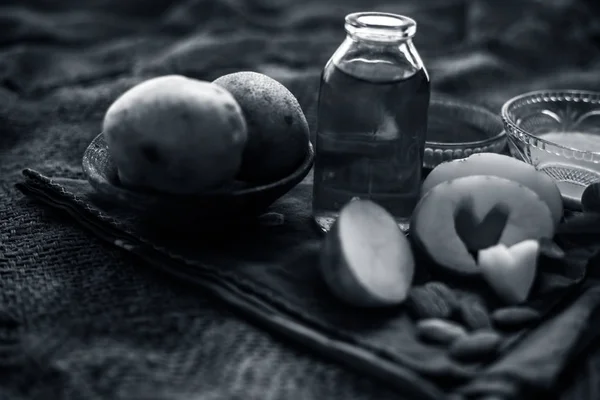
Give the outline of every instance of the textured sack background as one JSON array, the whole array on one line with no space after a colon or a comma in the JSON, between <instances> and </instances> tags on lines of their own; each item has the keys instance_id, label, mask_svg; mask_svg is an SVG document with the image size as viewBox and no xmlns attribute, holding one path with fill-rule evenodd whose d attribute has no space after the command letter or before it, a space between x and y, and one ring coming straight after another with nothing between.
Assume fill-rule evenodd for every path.
<instances>
[{"instance_id":1,"label":"textured sack background","mask_svg":"<svg viewBox=\"0 0 600 400\"><path fill-rule=\"evenodd\" d=\"M52 174L80 177L80 158L85 147L98 132L105 109L122 91L149 77L173 72L208 80L231 71L249 69L264 72L282 81L297 95L314 129L314 104L320 69L343 38L342 16L353 10L373 9L410 14L420 23L416 42L429 70L436 90L467 97L497 110L513 94L532 89L552 87L600 89L600 24L593 0L523 1L404 1L374 2L363 0L325 2L273 0L126 1L110 0L53 2L5 0L0 7L0 285L0 399L98 399L227 399L398 398L390 390L310 354L303 353L243 321L211 297L151 271L142 263L106 246L68 221L23 199L13 187L25 166ZM573 370L574 381L562 397L598 399L597 373L600 369L600 353Z\"/></svg>"}]
</instances>

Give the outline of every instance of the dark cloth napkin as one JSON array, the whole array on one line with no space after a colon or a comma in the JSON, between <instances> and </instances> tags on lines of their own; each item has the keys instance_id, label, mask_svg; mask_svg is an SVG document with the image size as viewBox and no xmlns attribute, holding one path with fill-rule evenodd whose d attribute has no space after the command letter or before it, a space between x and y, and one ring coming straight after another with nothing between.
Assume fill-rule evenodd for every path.
<instances>
[{"instance_id":1,"label":"dark cloth napkin","mask_svg":"<svg viewBox=\"0 0 600 400\"><path fill-rule=\"evenodd\" d=\"M530 305L542 313L544 320L533 328L505 335L500 356L491 362L470 364L454 361L441 346L427 344L417 338L414 321L403 306L388 310L357 310L338 302L327 290L318 272L318 254L321 237L312 224L310 210L311 182L300 184L255 221L223 233L184 233L153 229L141 223L135 213L98 199L90 185L84 180L47 177L32 170L24 170L25 180L19 187L22 191L45 204L67 212L75 221L107 242L140 256L151 265L212 292L266 328L281 333L297 343L397 387L409 399L439 399L450 393L480 398L518 399L533 395L550 396L560 375L570 360L586 348L600 333L600 325L593 321L600 307L600 288L587 279L587 269L600 244L575 246L567 241L574 236L565 236L562 243L567 252L563 259L542 258L541 269ZM485 296L487 289L481 286L465 287L456 282L450 284L469 301L490 305ZM429 267L421 260L416 269L424 270Z\"/></svg>"},{"instance_id":2,"label":"dark cloth napkin","mask_svg":"<svg viewBox=\"0 0 600 400\"><path fill-rule=\"evenodd\" d=\"M362 312L341 305L329 295L314 268L320 236L312 229L308 213L309 180L293 191L252 225L225 239L195 236L184 241L137 229L136 222L105 204L93 203L81 172L81 157L88 143L99 133L105 110L122 92L147 78L174 73L207 80L238 70L256 70L283 82L298 98L314 134L316 94L322 67L343 38L342 18L349 12L370 9L401 13L415 18L419 25L415 41L432 78L435 91L485 105L497 113L505 100L524 91L549 88L600 89L599 12L596 0L380 0L291 1L287 0L100 0L80 1L4 0L0 6L0 399L269 399L355 399L442 398L446 395L473 392L515 394L544 393L543 398L598 400L600 387L600 347L596 337L594 266L598 235L566 233L558 239L568 254L565 260L545 259L533 306L544 312L545 319L533 329L508 336L501 357L483 365L460 366L450 361L437 349L415 343L412 326L402 309Z\"/></svg>"}]
</instances>

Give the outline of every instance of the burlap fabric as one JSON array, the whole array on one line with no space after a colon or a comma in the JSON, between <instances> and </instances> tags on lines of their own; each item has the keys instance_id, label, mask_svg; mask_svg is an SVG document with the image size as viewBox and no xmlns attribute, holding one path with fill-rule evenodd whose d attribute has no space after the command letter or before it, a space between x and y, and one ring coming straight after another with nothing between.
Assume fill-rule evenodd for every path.
<instances>
[{"instance_id":1,"label":"burlap fabric","mask_svg":"<svg viewBox=\"0 0 600 400\"><path fill-rule=\"evenodd\" d=\"M98 399L365 398L398 398L403 392L351 371L249 322L214 297L149 269L149 264L106 244L62 214L24 198L12 185L22 180L21 169L30 167L49 176L81 178L80 161L84 148L98 132L103 113L116 96L143 79L165 73L179 73L208 80L237 69L259 70L281 80L297 95L314 128L314 101L321 67L342 38L341 20L346 12L368 8L410 14L420 22L417 44L431 73L435 89L485 104L496 111L508 97L528 89L554 87L598 89L598 23L591 2L559 1L510 1L501 6L493 1L462 1L392 2L376 6L359 1L334 3L202 0L185 2L76 2L50 6L43 2L4 4L0 10L1 31L0 146L0 242L1 350L0 399ZM564 398L597 398L596 356L571 364L576 378L562 382Z\"/></svg>"}]
</instances>

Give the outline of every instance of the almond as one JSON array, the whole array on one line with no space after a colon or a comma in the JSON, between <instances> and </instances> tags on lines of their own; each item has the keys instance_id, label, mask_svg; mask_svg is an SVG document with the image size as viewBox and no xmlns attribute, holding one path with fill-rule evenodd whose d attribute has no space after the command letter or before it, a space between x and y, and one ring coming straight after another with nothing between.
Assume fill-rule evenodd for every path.
<instances>
[{"instance_id":1,"label":"almond","mask_svg":"<svg viewBox=\"0 0 600 400\"><path fill-rule=\"evenodd\" d=\"M438 318L449 318L453 311L451 305L435 292L423 286L418 286L411 289L405 303L409 312L415 319Z\"/></svg>"},{"instance_id":2,"label":"almond","mask_svg":"<svg viewBox=\"0 0 600 400\"><path fill-rule=\"evenodd\" d=\"M474 331L485 328L491 328L492 325L490 316L485 306L475 300L466 298L459 301L458 311L458 315L460 319L469 329Z\"/></svg>"},{"instance_id":3,"label":"almond","mask_svg":"<svg viewBox=\"0 0 600 400\"><path fill-rule=\"evenodd\" d=\"M516 306L512 307L506 307L495 310L492 314L492 319L495 325L502 329L520 329L538 321L541 317L541 314L536 310L530 307L522 306Z\"/></svg>"},{"instance_id":4,"label":"almond","mask_svg":"<svg viewBox=\"0 0 600 400\"><path fill-rule=\"evenodd\" d=\"M496 351L502 339L499 334L490 330L482 330L458 338L452 343L448 351L449 355L453 358L460 361L482 361L493 355Z\"/></svg>"},{"instance_id":5,"label":"almond","mask_svg":"<svg viewBox=\"0 0 600 400\"><path fill-rule=\"evenodd\" d=\"M431 318L422 320L417 323L417 331L418 337L426 341L427 341L439 344L449 344L461 337L467 334L466 330L458 324L453 322L437 318Z\"/></svg>"}]
</instances>

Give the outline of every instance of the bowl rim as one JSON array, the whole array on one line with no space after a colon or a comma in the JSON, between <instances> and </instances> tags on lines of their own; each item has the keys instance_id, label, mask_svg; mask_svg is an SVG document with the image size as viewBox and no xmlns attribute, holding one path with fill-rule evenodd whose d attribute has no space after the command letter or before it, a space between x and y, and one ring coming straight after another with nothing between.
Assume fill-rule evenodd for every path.
<instances>
[{"instance_id":1,"label":"bowl rim","mask_svg":"<svg viewBox=\"0 0 600 400\"><path fill-rule=\"evenodd\" d=\"M475 104L459 99L455 99L450 97L437 94L432 96L430 103L430 106L434 104L440 105L444 107L467 110L483 115L491 120L497 120L500 128L498 133L485 139L473 141L452 143L444 142L426 141L426 147L432 148L433 147L448 149L456 148L479 147L502 140L506 135L502 126L502 120L499 115L495 113L483 106Z\"/></svg>"},{"instance_id":2,"label":"bowl rim","mask_svg":"<svg viewBox=\"0 0 600 400\"><path fill-rule=\"evenodd\" d=\"M295 170L286 176L276 181L231 191L216 191L199 194L179 194L145 191L136 191L120 185L116 185L105 176L101 175L102 180L101 184L108 185L131 198L153 198L156 200L168 200L170 201L178 199L188 201L194 199L219 199L237 197L241 197L282 187L300 178L299 182L307 176L314 164L315 152L312 144L309 139L305 157ZM98 175L96 164L92 163L88 154L93 146L98 146L98 140L104 140L104 133L100 132L88 145L85 150L82 159L82 168L85 175L88 180L92 179L92 175ZM107 145L105 140L105 146L107 157L111 157Z\"/></svg>"},{"instance_id":3,"label":"bowl rim","mask_svg":"<svg viewBox=\"0 0 600 400\"><path fill-rule=\"evenodd\" d=\"M507 137L513 136L507 126L509 126L513 129L524 135L546 144L550 145L562 150L566 150L572 152L585 158L586 155L592 158L600 156L600 152L594 152L575 148L559 144L542 138L519 127L513 119L509 115L511 107L517 102L529 98L533 98L543 96L555 96L561 98L554 100L550 99L549 101L543 99L536 103L546 103L550 102L555 103L565 102L566 103L579 102L579 100L567 99L564 96L573 95L581 96L578 99L595 96L599 98L591 102L600 105L600 92L596 91L575 89L546 89L544 90L535 90L522 93L511 98L504 103L501 109L501 116L505 126Z\"/></svg>"}]
</instances>

